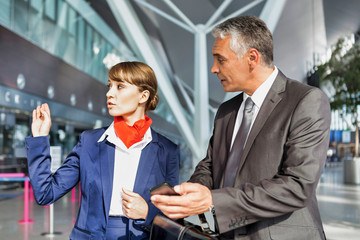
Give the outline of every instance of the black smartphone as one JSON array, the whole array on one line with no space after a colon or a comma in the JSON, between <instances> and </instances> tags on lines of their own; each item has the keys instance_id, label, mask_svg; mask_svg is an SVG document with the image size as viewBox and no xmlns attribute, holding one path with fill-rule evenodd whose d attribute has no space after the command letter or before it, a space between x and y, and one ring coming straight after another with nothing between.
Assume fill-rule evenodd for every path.
<instances>
[{"instance_id":1,"label":"black smartphone","mask_svg":"<svg viewBox=\"0 0 360 240\"><path fill-rule=\"evenodd\" d=\"M179 195L179 194L175 192L173 188L169 183L165 182L162 183L157 185L150 189L150 194L153 195Z\"/></svg>"}]
</instances>

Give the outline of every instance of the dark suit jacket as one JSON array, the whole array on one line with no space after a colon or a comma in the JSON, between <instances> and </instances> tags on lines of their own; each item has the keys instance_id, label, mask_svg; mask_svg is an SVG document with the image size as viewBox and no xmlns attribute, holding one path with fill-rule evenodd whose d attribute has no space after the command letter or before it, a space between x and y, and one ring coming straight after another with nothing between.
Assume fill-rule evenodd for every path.
<instances>
[{"instance_id":1,"label":"dark suit jacket","mask_svg":"<svg viewBox=\"0 0 360 240\"><path fill-rule=\"evenodd\" d=\"M27 137L26 140L30 180L33 187L35 198L38 203L42 205L47 205L53 203L68 192L80 181L81 185L81 203L79 213L74 227L70 236L71 239L104 239L106 226L108 219L112 192L115 148L113 144L105 140L101 142L97 142L106 129L99 129L86 131L82 133L79 141L60 168L52 175L50 169L51 163L48 137ZM154 186L165 181L173 185L178 184L179 172L179 150L176 145L161 135L152 130L152 141L142 150L133 191L140 194L146 201L150 207L146 221L132 220L129 221L129 228L130 232L136 239L140 239L144 234L144 230L149 230L153 219L160 211L151 203L149 189Z\"/></svg>"},{"instance_id":2,"label":"dark suit jacket","mask_svg":"<svg viewBox=\"0 0 360 240\"><path fill-rule=\"evenodd\" d=\"M224 103L219 107L215 120L213 134L210 140L206 158L199 163L190 181L200 183L212 189L212 195L216 214L218 229L221 233L233 231L236 239L300 239L325 239L323 229L316 198L315 192L325 161L329 142L330 108L328 100L321 90L308 86L287 78L280 72L277 76L261 107L248 137L240 163L235 181L234 188L222 188L222 179L229 152L237 112L242 101L242 94L235 97Z\"/></svg>"}]
</instances>

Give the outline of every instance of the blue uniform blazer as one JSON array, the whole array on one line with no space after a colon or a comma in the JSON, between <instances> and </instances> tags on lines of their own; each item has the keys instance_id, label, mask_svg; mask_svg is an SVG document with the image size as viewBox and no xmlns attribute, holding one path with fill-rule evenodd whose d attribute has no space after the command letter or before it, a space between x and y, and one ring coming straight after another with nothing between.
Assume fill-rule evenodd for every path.
<instances>
[{"instance_id":1,"label":"blue uniform blazer","mask_svg":"<svg viewBox=\"0 0 360 240\"><path fill-rule=\"evenodd\" d=\"M115 146L106 140L97 142L107 128L102 128L93 130L84 131L81 135L78 143L67 157L61 167L53 175L50 169L51 163L49 137L26 137L26 145L30 180L37 203L41 205L49 205L70 191L80 180L81 188L81 203L77 219L69 239L105 239L105 232L109 216L109 211L112 194ZM165 181L173 185L179 184L179 148L169 140L151 129L152 140L142 151L136 177L133 191L141 195L149 205L147 220L129 220L129 233L136 239L140 239L146 235L144 231L149 230L153 219L160 211L151 203L149 189L154 186Z\"/></svg>"}]
</instances>

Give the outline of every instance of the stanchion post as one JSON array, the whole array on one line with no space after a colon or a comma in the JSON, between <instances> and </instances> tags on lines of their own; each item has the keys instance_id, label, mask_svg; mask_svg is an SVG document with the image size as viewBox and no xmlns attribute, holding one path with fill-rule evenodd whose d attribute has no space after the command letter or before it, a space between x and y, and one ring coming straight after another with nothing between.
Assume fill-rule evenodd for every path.
<instances>
[{"instance_id":1,"label":"stanchion post","mask_svg":"<svg viewBox=\"0 0 360 240\"><path fill-rule=\"evenodd\" d=\"M24 219L20 220L19 219L19 223L31 223L35 221L33 219L29 219L29 180L27 177L24 182Z\"/></svg>"},{"instance_id":2,"label":"stanchion post","mask_svg":"<svg viewBox=\"0 0 360 240\"><path fill-rule=\"evenodd\" d=\"M77 200L76 197L76 191L74 186L71 191L71 196L70 201L73 202Z\"/></svg>"},{"instance_id":3,"label":"stanchion post","mask_svg":"<svg viewBox=\"0 0 360 240\"><path fill-rule=\"evenodd\" d=\"M78 185L79 187L79 205L80 207L81 199L81 183L80 181Z\"/></svg>"},{"instance_id":4,"label":"stanchion post","mask_svg":"<svg viewBox=\"0 0 360 240\"><path fill-rule=\"evenodd\" d=\"M54 232L54 205L52 204L50 205L49 206L49 232L44 233L40 234L43 236L50 237L54 237L54 236L62 234L61 232Z\"/></svg>"}]
</instances>

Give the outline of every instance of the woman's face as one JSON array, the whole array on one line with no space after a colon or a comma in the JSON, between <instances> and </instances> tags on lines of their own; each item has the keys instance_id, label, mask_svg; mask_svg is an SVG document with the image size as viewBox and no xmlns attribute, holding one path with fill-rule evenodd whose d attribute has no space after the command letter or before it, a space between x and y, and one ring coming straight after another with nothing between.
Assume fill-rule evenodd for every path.
<instances>
[{"instance_id":1,"label":"woman's face","mask_svg":"<svg viewBox=\"0 0 360 240\"><path fill-rule=\"evenodd\" d=\"M147 99L144 100L144 92L140 92L138 87L129 83L125 82L120 82L109 79L108 84L108 91L106 95L107 99L107 105L109 112L110 116L122 116L126 122L127 121L134 122L143 117L145 113L144 108L139 106L143 106Z\"/></svg>"}]
</instances>

